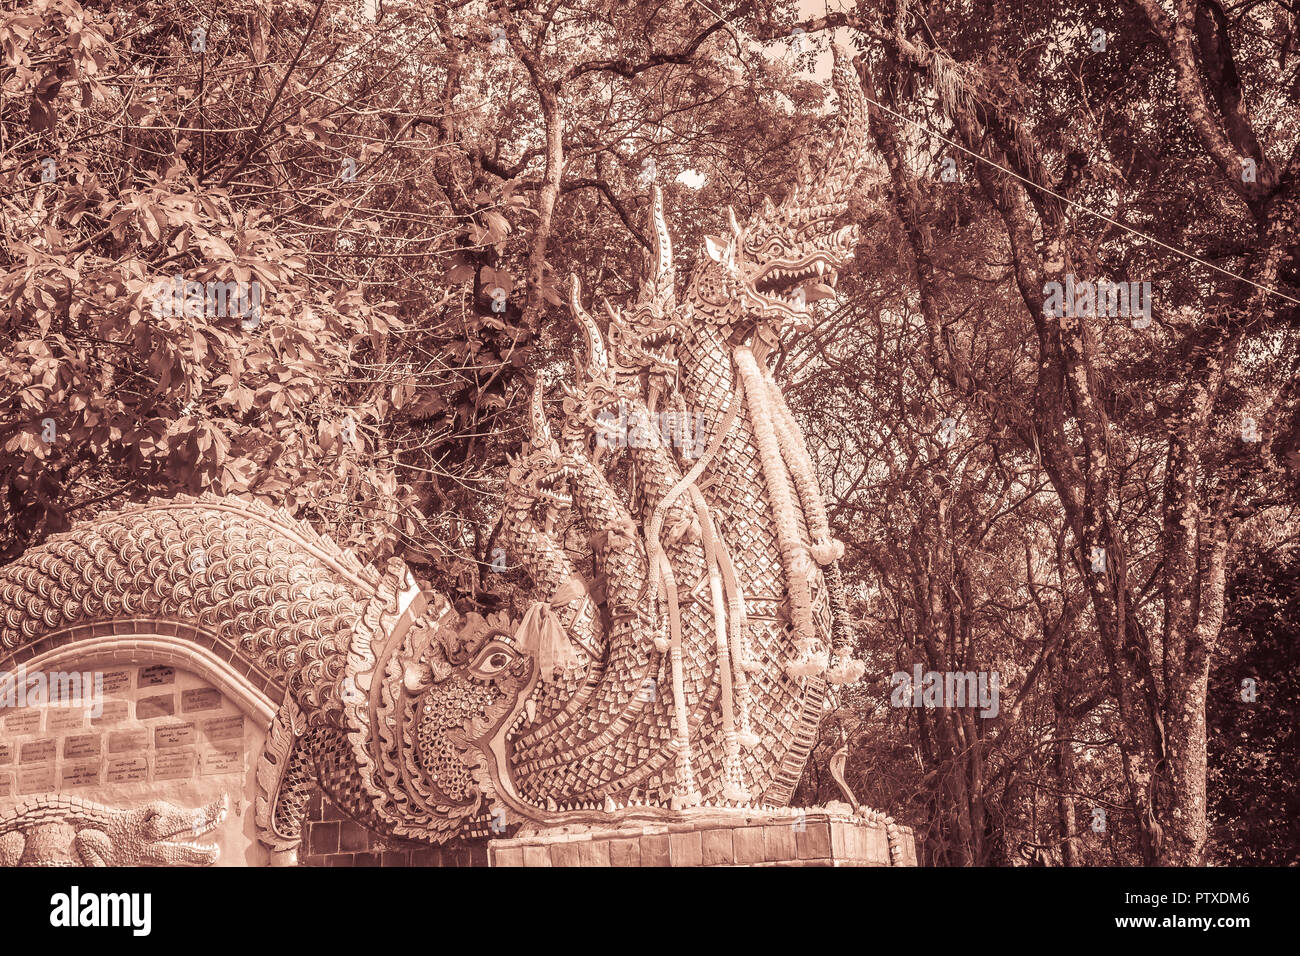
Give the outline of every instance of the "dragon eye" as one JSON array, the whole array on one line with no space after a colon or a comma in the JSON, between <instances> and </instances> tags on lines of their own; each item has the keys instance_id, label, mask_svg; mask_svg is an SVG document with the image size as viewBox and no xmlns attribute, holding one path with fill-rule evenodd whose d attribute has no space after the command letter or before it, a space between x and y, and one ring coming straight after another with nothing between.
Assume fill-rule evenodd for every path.
<instances>
[{"instance_id":1,"label":"dragon eye","mask_svg":"<svg viewBox=\"0 0 1300 956\"><path fill-rule=\"evenodd\" d=\"M516 655L512 648L498 641L492 641L476 655L470 666L470 670L483 677L489 677L496 674L510 666Z\"/></svg>"}]
</instances>

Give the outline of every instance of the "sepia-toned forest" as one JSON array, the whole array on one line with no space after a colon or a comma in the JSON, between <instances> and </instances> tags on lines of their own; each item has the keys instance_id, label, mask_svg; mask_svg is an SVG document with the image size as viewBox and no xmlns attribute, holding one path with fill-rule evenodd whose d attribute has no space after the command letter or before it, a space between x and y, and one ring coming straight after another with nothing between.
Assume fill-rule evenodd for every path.
<instances>
[{"instance_id":1,"label":"sepia-toned forest","mask_svg":"<svg viewBox=\"0 0 1300 956\"><path fill-rule=\"evenodd\" d=\"M540 379L558 407L580 335L566 305L571 276L594 302L633 297L652 243L646 223L652 185L661 187L680 277L688 274L707 235L785 195L803 163L825 154L835 106L828 79L832 39L850 48L870 104L872 155L848 201L863 241L809 328L786 336L772 364L816 458L848 585L864 677L837 694L794 802L805 806L839 798L828 761L847 742L847 780L860 799L916 829L923 864L940 866L1297 865L1300 850L1300 7L1283 0L800 0L107 0L26 0L0 5L0 564L85 517L150 497L217 492L279 504L372 563L397 555L460 607L520 614L532 584L497 545L506 462L525 437L529 394ZM919 671L997 673L998 708L897 706L890 678ZM156 308L158 283L258 283L256 316ZM1050 306L1066 280L1132 289L1128 311Z\"/></svg>"}]
</instances>

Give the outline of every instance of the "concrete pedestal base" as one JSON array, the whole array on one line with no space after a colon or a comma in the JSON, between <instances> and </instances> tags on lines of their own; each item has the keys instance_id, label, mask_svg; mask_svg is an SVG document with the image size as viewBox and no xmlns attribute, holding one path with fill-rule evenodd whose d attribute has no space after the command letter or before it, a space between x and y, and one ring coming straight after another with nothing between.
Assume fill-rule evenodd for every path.
<instances>
[{"instance_id":1,"label":"concrete pedestal base","mask_svg":"<svg viewBox=\"0 0 1300 956\"><path fill-rule=\"evenodd\" d=\"M748 810L702 809L681 812L681 821L662 823L630 823L521 833L514 838L488 843L489 866L890 866L892 861L885 823L820 808L763 812ZM915 843L911 828L896 827L898 846L897 865L917 866Z\"/></svg>"}]
</instances>

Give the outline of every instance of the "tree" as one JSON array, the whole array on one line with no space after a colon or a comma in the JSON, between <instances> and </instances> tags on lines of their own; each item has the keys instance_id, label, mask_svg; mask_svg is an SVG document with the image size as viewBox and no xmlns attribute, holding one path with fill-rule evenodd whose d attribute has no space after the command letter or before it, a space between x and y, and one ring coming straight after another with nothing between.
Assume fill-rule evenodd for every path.
<instances>
[{"instance_id":1,"label":"tree","mask_svg":"<svg viewBox=\"0 0 1300 956\"><path fill-rule=\"evenodd\" d=\"M1084 593L1105 661L1129 822L1146 863L1194 863L1203 859L1206 843L1206 695L1210 661L1219 645L1234 538L1244 521L1280 503L1294 483L1297 221L1295 184L1300 158L1285 132L1292 109L1247 111L1247 97L1269 104L1284 102L1280 65L1297 24L1281 7L1244 7L1230 19L1217 4L1179 3L1176 17L1146 2L1118 11L1087 4L1041 10L983 3L966 12L902 3L886 14L873 4L806 22L807 31L849 25L862 37L874 133L890 172L892 201L907 238L924 332L918 342L950 401L961 398L988 410L995 424L990 440L998 457L1029 453L1043 471L1066 522L1068 573ZM1102 318L1095 309L1053 308L1052 283L1101 278L1131 281L1138 269L1157 290L1150 324ZM1011 264L1002 291L1020 304L1008 317L1026 366L1014 375L991 374L978 364L993 312L963 309L1005 261ZM931 174L958 167L988 253L954 265L940 229L954 224L934 202ZM1107 35L1103 57L1087 41L1094 23ZM912 139L905 119L943 135ZM1097 211L1133 229L1108 228L1084 210ZM1250 46L1249 68L1233 51ZM1030 50L1013 62L1002 50ZM1191 245L1194 259L1170 251Z\"/></svg>"}]
</instances>

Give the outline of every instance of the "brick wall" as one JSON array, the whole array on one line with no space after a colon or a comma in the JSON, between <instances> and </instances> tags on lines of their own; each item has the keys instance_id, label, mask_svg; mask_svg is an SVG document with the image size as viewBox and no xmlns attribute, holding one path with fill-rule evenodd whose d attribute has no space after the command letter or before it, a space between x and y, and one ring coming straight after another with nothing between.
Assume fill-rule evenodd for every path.
<instances>
[{"instance_id":1,"label":"brick wall","mask_svg":"<svg viewBox=\"0 0 1300 956\"><path fill-rule=\"evenodd\" d=\"M299 853L299 864L305 866L461 867L487 866L487 849L484 843L461 843L438 847L381 837L347 818L318 791L308 806L303 827L304 831L303 845Z\"/></svg>"},{"instance_id":2,"label":"brick wall","mask_svg":"<svg viewBox=\"0 0 1300 956\"><path fill-rule=\"evenodd\" d=\"M494 866L526 867L611 866L673 867L723 866L890 866L889 839L883 823L822 813L785 811L747 818L742 815L705 815L703 819L663 824L645 824L635 828L586 829L491 842L489 852ZM901 865L916 866L914 839L910 828L899 828Z\"/></svg>"},{"instance_id":3,"label":"brick wall","mask_svg":"<svg viewBox=\"0 0 1300 956\"><path fill-rule=\"evenodd\" d=\"M462 867L509 866L658 866L890 866L889 844L883 823L817 812L784 811L745 817L708 816L693 822L646 824L633 828L596 828L515 839L469 842L434 847L377 836L346 817L318 792L308 804L299 863L305 866ZM899 828L903 866L917 866L914 837L910 828Z\"/></svg>"}]
</instances>

